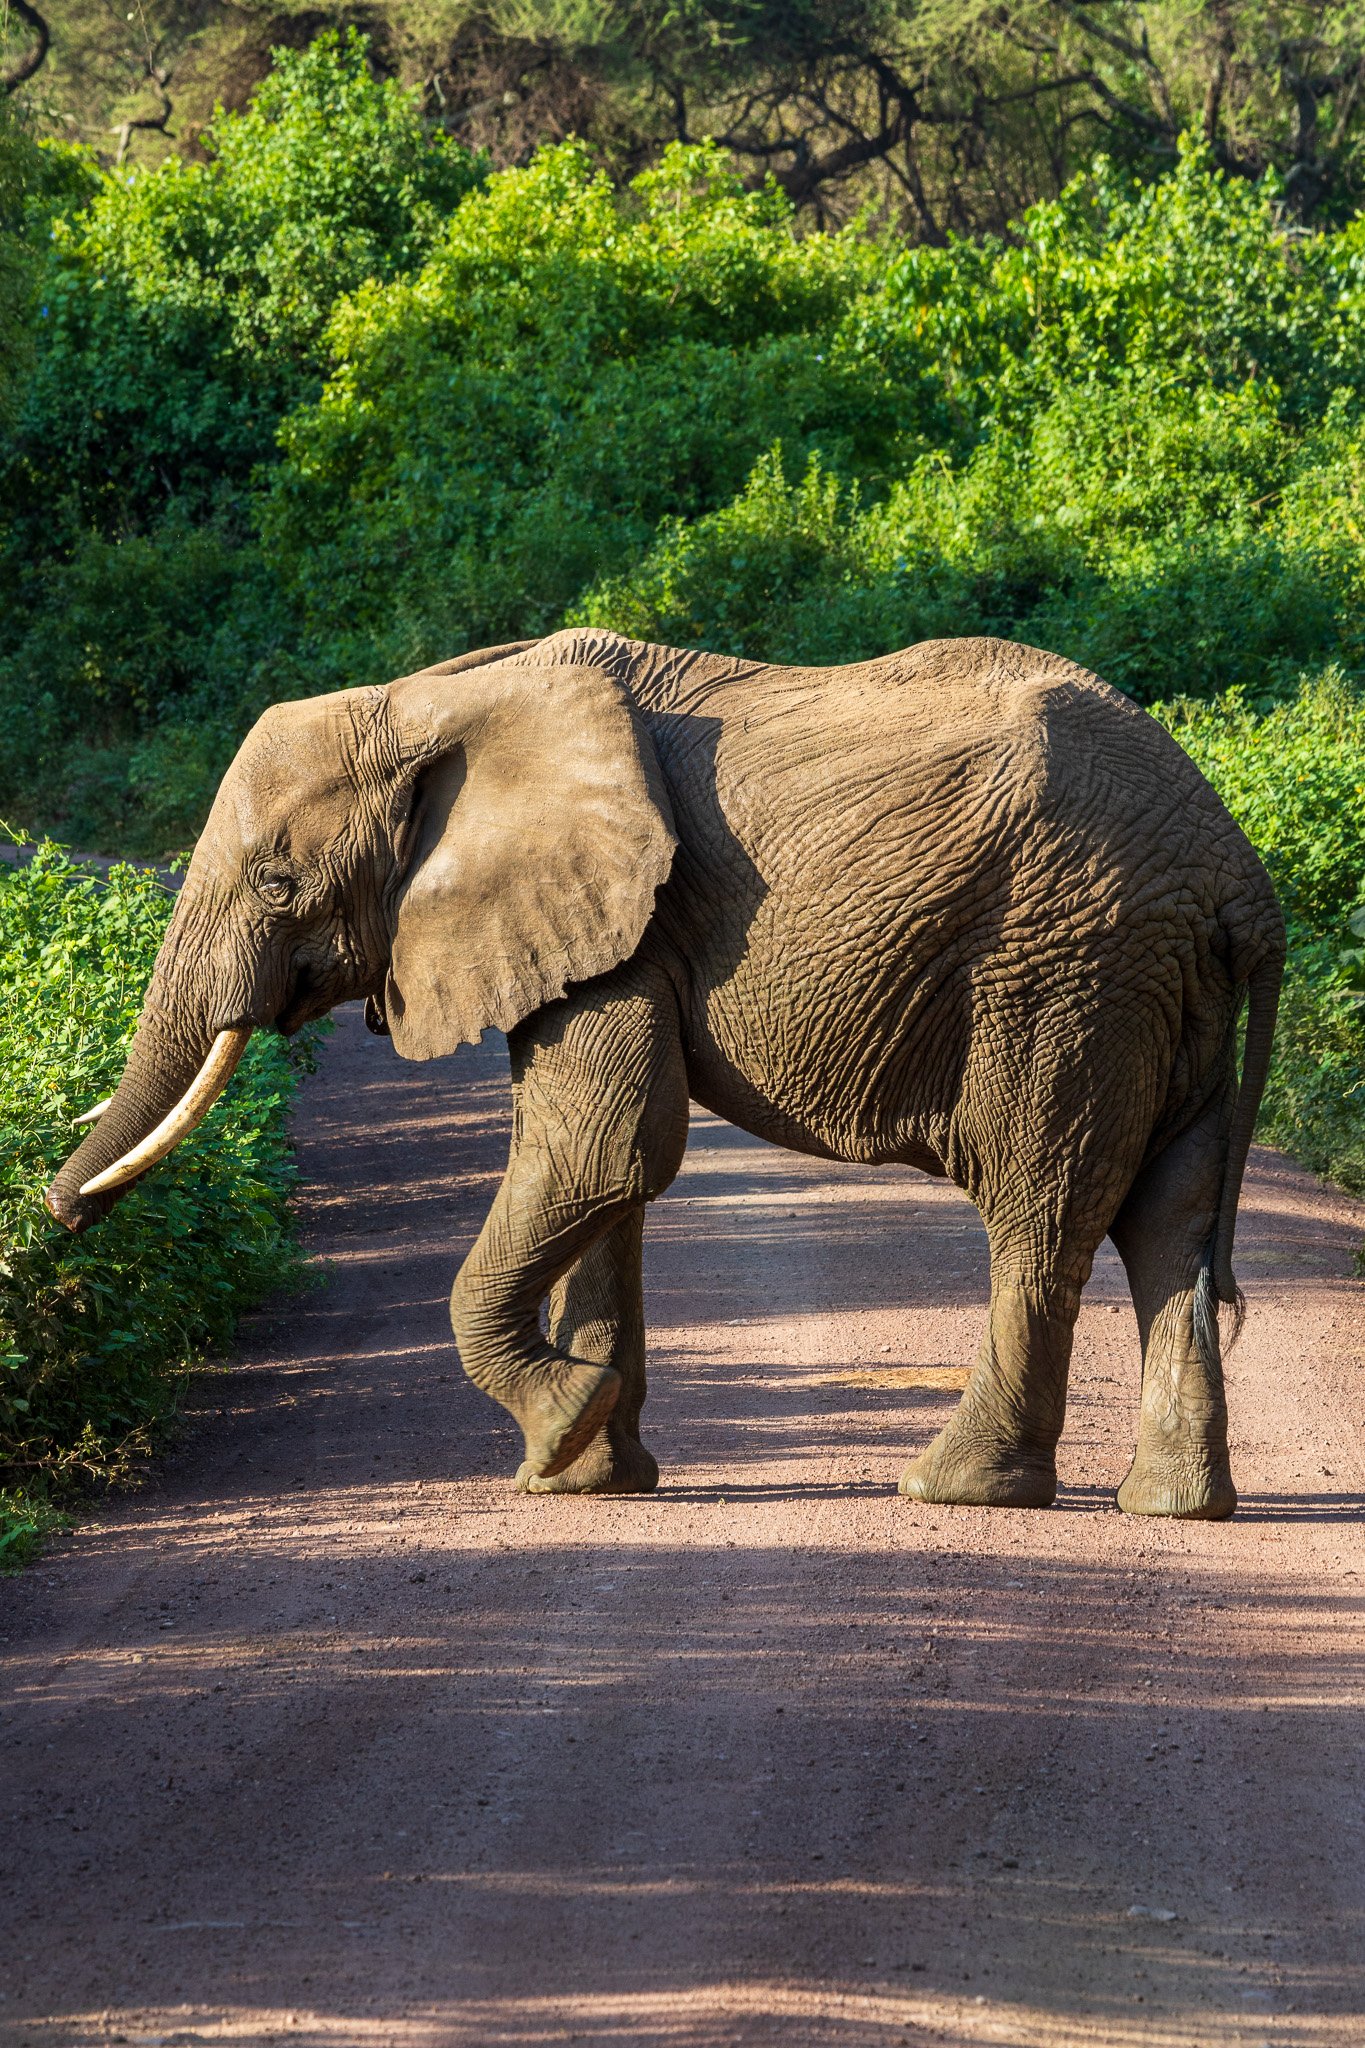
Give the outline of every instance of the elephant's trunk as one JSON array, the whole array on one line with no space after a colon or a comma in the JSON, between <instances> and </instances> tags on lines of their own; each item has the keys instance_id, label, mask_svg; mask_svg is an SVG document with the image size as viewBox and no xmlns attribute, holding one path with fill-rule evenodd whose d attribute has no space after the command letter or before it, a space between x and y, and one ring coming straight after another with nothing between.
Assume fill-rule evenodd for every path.
<instances>
[{"instance_id":1,"label":"elephant's trunk","mask_svg":"<svg viewBox=\"0 0 1365 2048\"><path fill-rule=\"evenodd\" d=\"M120 1191L170 1152L203 1117L221 1092L249 1037L248 1026L204 1035L197 1044L170 1030L159 1007L150 1001L140 1022L116 1093L89 1133L60 1170L46 1194L47 1207L67 1228L79 1233L108 1213Z\"/></svg>"},{"instance_id":2,"label":"elephant's trunk","mask_svg":"<svg viewBox=\"0 0 1365 2048\"><path fill-rule=\"evenodd\" d=\"M169 1154L197 1127L221 1094L236 1067L250 1037L250 1027L231 1027L217 1033L203 1064L183 1096L148 1135L116 1161L85 1183L78 1192L86 1197L126 1186Z\"/></svg>"}]
</instances>

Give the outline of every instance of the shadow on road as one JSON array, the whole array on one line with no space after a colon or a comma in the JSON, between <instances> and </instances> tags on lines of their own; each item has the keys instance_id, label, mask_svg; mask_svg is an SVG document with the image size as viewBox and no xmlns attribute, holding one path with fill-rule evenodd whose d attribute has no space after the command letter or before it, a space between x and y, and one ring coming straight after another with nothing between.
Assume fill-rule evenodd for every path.
<instances>
[{"instance_id":1,"label":"shadow on road","mask_svg":"<svg viewBox=\"0 0 1365 2048\"><path fill-rule=\"evenodd\" d=\"M1357 1694L1362 1682L1360 1603L1268 1580L1256 1619L1226 1614L1204 1572L1189 1572L1172 1609L1186 1624L1175 1642L1144 1640L1152 1602L1172 1597L1124 1567L1079 1567L1032 1546L996 1557L925 1547L672 1542L666 1512L647 1540L628 1540L633 1503L608 1540L537 1505L514 1548L491 1553L432 1517L408 1522L388 1551L344 1549L288 1529L288 1504L258 1499L259 1524L214 1555L201 1540L168 1578L158 1518L119 1541L155 1569L140 1624L46 1672L41 1658L11 1657L15 1696L53 1739L39 1774L10 1784L24 1806L23 1857L50 1885L41 1908L11 1901L52 1986L29 2012L79 2011L64 1987L81 1982L92 2018L59 2038L107 2041L93 2011L132 2002L165 2016L310 2010L287 2039L363 2041L366 2015L411 2015L412 2029L382 2039L505 2043L566 2040L570 2012L586 2039L698 2044L783 2037L779 2026L820 2022L803 2040L867 2044L987 1999L996 2017L1016 2010L1022 2041L1231 2041L1230 2018L1260 2009L1293 2041L1292 2013L1361 2014L1363 1948L1331 1863L1310 1864L1291 1901L1257 1848L1264 1835L1331 1825L1332 1773L1357 1753L1357 1709L1333 1704L1322 1665L1295 1650L1323 1611L1341 1632L1331 1688ZM1067 1957L1043 1998L1020 1996L1040 1970L1040 1943ZM119 1842L119 1886L85 1844L93 1828ZM236 1599L279 1590L243 1634L229 1622ZM94 1975L80 1950L97 1926L114 1946ZM153 1595L171 1593L172 1631Z\"/></svg>"}]
</instances>

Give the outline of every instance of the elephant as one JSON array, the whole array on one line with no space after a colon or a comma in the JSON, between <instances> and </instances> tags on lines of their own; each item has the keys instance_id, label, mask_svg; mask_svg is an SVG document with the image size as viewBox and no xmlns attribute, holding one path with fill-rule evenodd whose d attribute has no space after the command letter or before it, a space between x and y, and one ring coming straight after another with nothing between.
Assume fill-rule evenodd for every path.
<instances>
[{"instance_id":1,"label":"elephant","mask_svg":"<svg viewBox=\"0 0 1365 2048\"><path fill-rule=\"evenodd\" d=\"M1135 1454L1117 1499L1128 1512L1220 1520L1233 1512L1218 1306L1241 1307L1231 1256L1240 1187L1271 1051L1286 935L1273 887L1251 845L1177 742L1135 703L1068 659L994 638L941 639L853 666L807 669L641 643L604 630L572 629L463 655L391 682L273 706L252 729L223 780L183 882L116 1092L47 1191L50 1211L74 1231L88 1227L207 1112L254 1029L294 1030L351 999L406 1060L437 1059L495 1026L509 1035L514 1120L506 1175L451 1293L452 1325L464 1370L520 1424L526 1450L516 1481L525 1492L648 1492L659 1468L640 1438L646 1354L641 1268L643 1212L679 1171L691 1098L758 1138L831 1160L908 1164L964 1189L986 1224L991 1272L987 1329L958 1408L899 1480L915 1502L1033 1507L1052 1504L1075 1318L1096 1250L1109 1236L1126 1267L1143 1347Z\"/></svg>"}]
</instances>

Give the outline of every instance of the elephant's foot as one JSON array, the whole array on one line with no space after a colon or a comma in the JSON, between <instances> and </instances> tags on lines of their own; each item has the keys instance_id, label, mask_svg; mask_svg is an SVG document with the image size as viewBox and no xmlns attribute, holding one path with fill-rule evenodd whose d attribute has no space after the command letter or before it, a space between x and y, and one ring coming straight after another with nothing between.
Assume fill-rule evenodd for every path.
<instances>
[{"instance_id":1,"label":"elephant's foot","mask_svg":"<svg viewBox=\"0 0 1365 2048\"><path fill-rule=\"evenodd\" d=\"M1178 1452L1174 1447L1154 1452L1140 1446L1131 1468L1117 1491L1117 1505L1128 1514L1219 1521L1232 1517L1238 1501L1224 1447L1203 1449L1187 1443Z\"/></svg>"},{"instance_id":2,"label":"elephant's foot","mask_svg":"<svg viewBox=\"0 0 1365 2048\"><path fill-rule=\"evenodd\" d=\"M537 1473L527 1461L519 1468L515 1483L519 1490L531 1493L643 1494L655 1491L660 1473L656 1460L637 1438L622 1435L613 1440L612 1431L602 1430L570 1465L548 1478Z\"/></svg>"},{"instance_id":3,"label":"elephant's foot","mask_svg":"<svg viewBox=\"0 0 1365 2048\"><path fill-rule=\"evenodd\" d=\"M552 1479L572 1466L604 1426L621 1390L621 1377L612 1367L577 1361L558 1361L545 1371L533 1391L520 1402L515 1412L524 1434L526 1455L524 1469L541 1479Z\"/></svg>"},{"instance_id":4,"label":"elephant's foot","mask_svg":"<svg viewBox=\"0 0 1365 2048\"><path fill-rule=\"evenodd\" d=\"M1016 1447L992 1446L955 1436L951 1424L905 1468L899 1483L899 1493L907 1498L933 1504L1043 1508L1052 1505L1058 1488L1053 1460L1023 1454Z\"/></svg>"}]
</instances>

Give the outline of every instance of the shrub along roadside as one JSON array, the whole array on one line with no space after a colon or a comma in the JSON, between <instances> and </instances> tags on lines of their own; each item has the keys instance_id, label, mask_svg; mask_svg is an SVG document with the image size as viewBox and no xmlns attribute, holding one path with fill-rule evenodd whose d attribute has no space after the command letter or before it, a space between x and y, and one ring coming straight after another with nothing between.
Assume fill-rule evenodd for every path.
<instances>
[{"instance_id":1,"label":"shrub along roadside","mask_svg":"<svg viewBox=\"0 0 1365 2048\"><path fill-rule=\"evenodd\" d=\"M191 1364L229 1340L236 1316L275 1288L298 1283L303 1269L287 1201L296 1177L284 1125L299 1074L311 1066L315 1035L292 1042L257 1033L227 1095L175 1156L175 1167L149 1176L92 1233L74 1240L50 1219L40 1200L53 1168L74 1144L72 1119L114 1088L174 897L152 872L121 865L103 877L48 844L24 867L0 868L0 1564L20 1561L82 1483L125 1478L163 1434Z\"/></svg>"},{"instance_id":2,"label":"shrub along roadside","mask_svg":"<svg viewBox=\"0 0 1365 2048\"><path fill-rule=\"evenodd\" d=\"M1295 697L1259 716L1237 691L1211 704L1182 700L1155 710L1217 790L1267 863L1284 908L1290 948L1272 1066L1257 1136L1356 1194L1365 1195L1365 1029L1358 924L1365 868L1365 690L1334 667L1302 681Z\"/></svg>"}]
</instances>

